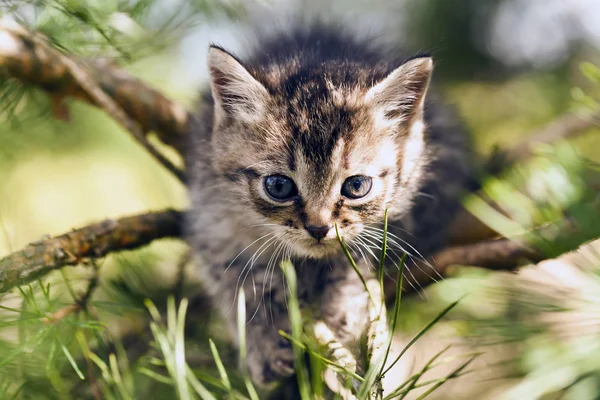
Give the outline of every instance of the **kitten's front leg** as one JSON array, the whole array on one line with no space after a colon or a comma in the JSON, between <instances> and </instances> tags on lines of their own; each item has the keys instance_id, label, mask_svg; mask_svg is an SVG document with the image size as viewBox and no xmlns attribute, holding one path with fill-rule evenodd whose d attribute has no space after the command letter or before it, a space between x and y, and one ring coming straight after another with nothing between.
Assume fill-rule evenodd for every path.
<instances>
[{"instance_id":1,"label":"kitten's front leg","mask_svg":"<svg viewBox=\"0 0 600 400\"><path fill-rule=\"evenodd\" d=\"M281 271L273 264L269 270L265 264L257 263L251 267L251 276L247 276L243 285L245 294L246 322L246 343L247 351L246 360L248 371L252 380L258 385L265 387L280 381L294 373L292 344L280 335L279 330L290 333L290 326ZM232 269L235 277L235 265ZM243 267L239 271L243 274Z\"/></svg>"},{"instance_id":2,"label":"kitten's front leg","mask_svg":"<svg viewBox=\"0 0 600 400\"><path fill-rule=\"evenodd\" d=\"M261 386L267 386L293 374L293 354L290 342L277 333L280 329L289 333L290 329L281 270L272 264L269 270L264 260L254 261L240 257L232 261L227 261L217 264L201 264L201 272L206 285L206 289L211 295L213 302L228 325L233 340L239 339L237 306L239 290L243 286L245 296L246 330L246 366L253 382Z\"/></svg>"},{"instance_id":3,"label":"kitten's front leg","mask_svg":"<svg viewBox=\"0 0 600 400\"><path fill-rule=\"evenodd\" d=\"M333 356L337 353L347 358L351 351L358 356L358 342L361 335L366 335L369 363L383 361L389 334L386 311L382 290L379 283L375 277L373 267L364 260L359 261L357 266L363 279L348 264L347 260L343 259L334 265L328 275L321 308L322 319L336 338L345 347L336 349ZM356 357L360 360L364 358Z\"/></svg>"},{"instance_id":4,"label":"kitten's front leg","mask_svg":"<svg viewBox=\"0 0 600 400\"><path fill-rule=\"evenodd\" d=\"M248 323L246 327L247 353L247 365L251 378L255 383L264 387L280 381L285 378L291 376L294 372L292 344L277 332L281 331L290 332L290 324L283 294L283 287L278 287L265 294L262 302L257 298L246 301Z\"/></svg>"},{"instance_id":5,"label":"kitten's front leg","mask_svg":"<svg viewBox=\"0 0 600 400\"><path fill-rule=\"evenodd\" d=\"M328 265L329 270L325 278L320 310L321 318L335 334L340 342L349 348L355 347L358 343L359 337L366 332L369 320L369 295L361 279L344 256ZM363 260L356 263L364 280L368 281L373 278L373 268Z\"/></svg>"}]
</instances>

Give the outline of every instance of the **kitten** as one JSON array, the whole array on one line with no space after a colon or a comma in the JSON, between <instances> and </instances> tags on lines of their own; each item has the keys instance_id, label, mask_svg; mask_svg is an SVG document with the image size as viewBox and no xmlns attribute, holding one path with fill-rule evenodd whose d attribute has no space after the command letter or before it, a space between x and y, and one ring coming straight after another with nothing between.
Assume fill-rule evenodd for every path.
<instances>
[{"instance_id":1,"label":"kitten","mask_svg":"<svg viewBox=\"0 0 600 400\"><path fill-rule=\"evenodd\" d=\"M187 156L192 207L187 223L190 243L201 259L201 279L230 324L232 336L236 337L236 293L240 286L245 288L248 317L247 334L248 369L254 382L265 385L294 373L290 343L278 336L278 329L290 330L280 260L290 257L297 271L300 299L333 329L341 342L351 347L367 327L367 297L362 284L341 251L333 224L353 250L363 275L375 273L367 254L381 244L384 211L389 209L391 258L397 257L401 247L414 256L426 256L443 245L446 228L459 206L459 198L467 184L469 167L466 136L449 108L425 99L433 68L432 59L424 56L403 61L385 48L375 48L368 40L360 41L338 29L317 24L264 38L247 58L241 59L215 44L209 50L210 93L206 93L200 112L206 127L192 136Z\"/></svg>"}]
</instances>

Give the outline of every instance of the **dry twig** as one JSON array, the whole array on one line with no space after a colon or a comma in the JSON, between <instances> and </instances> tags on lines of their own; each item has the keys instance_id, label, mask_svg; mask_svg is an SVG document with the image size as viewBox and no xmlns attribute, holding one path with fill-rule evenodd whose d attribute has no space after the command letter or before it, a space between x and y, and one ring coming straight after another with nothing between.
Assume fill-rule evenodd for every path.
<instances>
[{"instance_id":1,"label":"dry twig","mask_svg":"<svg viewBox=\"0 0 600 400\"><path fill-rule=\"evenodd\" d=\"M528 158L532 155L532 144L546 144L555 142L561 139L566 139L575 137L583 133L587 132L591 129L600 125L600 112L595 113L581 114L568 113L560 116L529 135L527 141L520 144L507 152L507 161L512 162Z\"/></svg>"},{"instance_id":2,"label":"dry twig","mask_svg":"<svg viewBox=\"0 0 600 400\"><path fill-rule=\"evenodd\" d=\"M147 244L154 240L167 237L181 237L183 213L179 211L169 210L161 212L137 215L116 220L109 220L87 226L59 236L32 243L24 248L0 260L0 293L5 292L14 286L28 283L64 266L76 265L84 258L89 257L98 258L114 252L137 248ZM514 268L521 259L542 260L543 256L517 242L506 239L479 242L472 244L452 247L442 250L431 258L431 265L436 271L431 271L430 266L424 266L420 275L417 268L414 272L419 284L424 286L431 282L431 275L438 273L443 276L450 265L474 265L490 269L509 270Z\"/></svg>"},{"instance_id":3,"label":"dry twig","mask_svg":"<svg viewBox=\"0 0 600 400\"><path fill-rule=\"evenodd\" d=\"M51 271L65 266L79 264L84 257L102 257L112 252L138 248L160 238L181 236L182 220L182 213L174 210L167 210L161 212L151 213L122 218L118 220L107 220L72 231L56 237L32 243L20 250L0 260L0 293L5 292L15 286L25 284L44 276Z\"/></svg>"},{"instance_id":4,"label":"dry twig","mask_svg":"<svg viewBox=\"0 0 600 400\"><path fill-rule=\"evenodd\" d=\"M75 303L66 306L53 313L47 315L44 319L44 323L49 324L55 323L68 316L79 312L80 311L87 311L89 306L89 302L94 291L98 287L99 281L99 269L92 259L92 265L94 269L94 275L89 279L87 287L84 293L80 295L80 297L74 299Z\"/></svg>"},{"instance_id":5,"label":"dry twig","mask_svg":"<svg viewBox=\"0 0 600 400\"><path fill-rule=\"evenodd\" d=\"M155 131L162 141L180 151L182 150L181 138L186 132L189 116L185 109L124 71L103 61L86 62L63 54L37 35L19 27L7 26L0 26L0 64L11 76L24 82L38 86L50 93L55 102L59 102L65 97L70 96L84 100L102 109L129 131L132 135L146 150L179 179L183 181L183 171L177 167L167 158L148 142L145 132Z\"/></svg>"}]
</instances>

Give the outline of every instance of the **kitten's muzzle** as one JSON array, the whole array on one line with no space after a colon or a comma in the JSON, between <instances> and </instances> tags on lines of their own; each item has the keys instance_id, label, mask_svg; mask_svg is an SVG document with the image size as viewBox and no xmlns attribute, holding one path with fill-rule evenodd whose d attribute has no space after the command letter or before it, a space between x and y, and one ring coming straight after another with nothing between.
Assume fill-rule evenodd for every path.
<instances>
[{"instance_id":1,"label":"kitten's muzzle","mask_svg":"<svg viewBox=\"0 0 600 400\"><path fill-rule=\"evenodd\" d=\"M313 237L318 240L322 239L327 235L331 228L330 226L306 226L305 228L309 234Z\"/></svg>"}]
</instances>

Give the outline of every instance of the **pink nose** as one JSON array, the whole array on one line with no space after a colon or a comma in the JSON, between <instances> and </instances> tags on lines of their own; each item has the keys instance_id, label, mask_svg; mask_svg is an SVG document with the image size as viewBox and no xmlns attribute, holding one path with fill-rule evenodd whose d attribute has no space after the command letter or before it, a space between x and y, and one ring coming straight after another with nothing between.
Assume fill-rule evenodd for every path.
<instances>
[{"instance_id":1,"label":"pink nose","mask_svg":"<svg viewBox=\"0 0 600 400\"><path fill-rule=\"evenodd\" d=\"M306 226L305 228L309 234L315 238L315 239L320 240L326 236L330 229L330 227L328 226Z\"/></svg>"}]
</instances>

